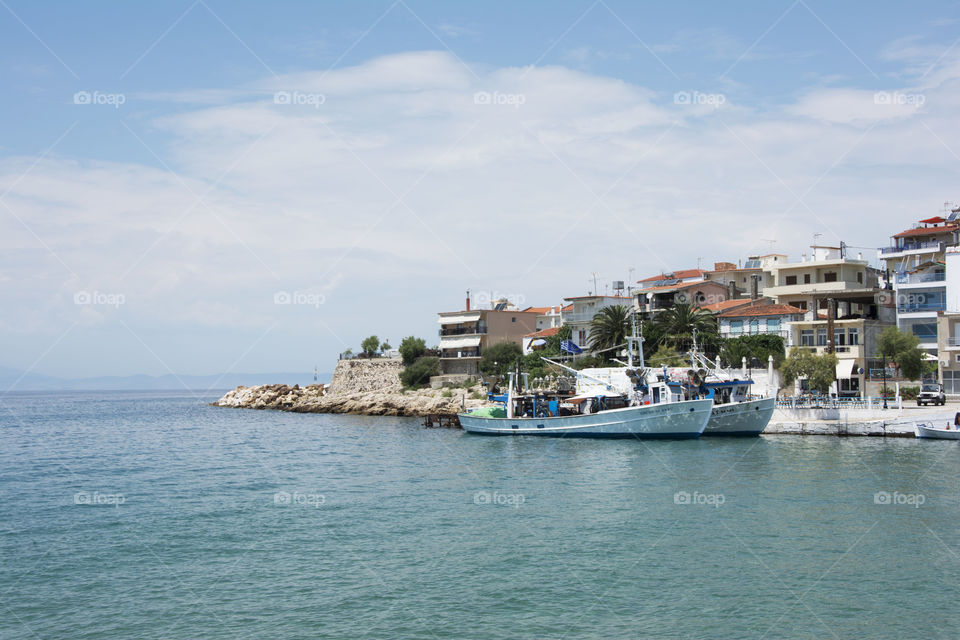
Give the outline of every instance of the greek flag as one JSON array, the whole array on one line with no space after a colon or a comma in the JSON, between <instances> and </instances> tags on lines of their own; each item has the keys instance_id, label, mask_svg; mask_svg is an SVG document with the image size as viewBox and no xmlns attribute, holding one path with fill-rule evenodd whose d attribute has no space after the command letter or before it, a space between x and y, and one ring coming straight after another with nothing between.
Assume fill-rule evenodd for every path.
<instances>
[{"instance_id":1,"label":"greek flag","mask_svg":"<svg viewBox=\"0 0 960 640\"><path fill-rule=\"evenodd\" d=\"M565 340L561 342L561 350L573 354L582 354L582 349L575 344L570 340Z\"/></svg>"}]
</instances>

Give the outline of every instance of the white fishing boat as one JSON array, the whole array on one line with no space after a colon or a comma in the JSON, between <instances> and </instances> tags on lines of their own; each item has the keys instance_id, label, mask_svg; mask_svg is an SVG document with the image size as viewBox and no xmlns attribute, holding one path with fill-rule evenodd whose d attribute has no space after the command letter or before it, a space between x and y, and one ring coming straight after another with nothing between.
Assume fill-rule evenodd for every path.
<instances>
[{"instance_id":1,"label":"white fishing boat","mask_svg":"<svg viewBox=\"0 0 960 640\"><path fill-rule=\"evenodd\" d=\"M704 436L758 436L764 431L772 417L775 407L776 397L761 398L751 394L753 381L749 379L738 379L720 367L719 362L711 363L698 353L695 346L690 358L695 367L699 365L697 375L705 387L713 392L713 407L710 419L704 431Z\"/></svg>"},{"instance_id":2,"label":"white fishing boat","mask_svg":"<svg viewBox=\"0 0 960 640\"><path fill-rule=\"evenodd\" d=\"M943 439L952 440L960 440L960 430L956 427L952 427L948 424L942 427L936 426L928 422L926 423L915 423L915 434L917 438Z\"/></svg>"},{"instance_id":3,"label":"white fishing boat","mask_svg":"<svg viewBox=\"0 0 960 640\"><path fill-rule=\"evenodd\" d=\"M650 439L679 439L696 438L701 435L710 417L712 400L708 398L688 399L672 390L665 379L649 382L642 361L641 347L641 366L635 369L631 366L616 369L617 375L627 382L617 385L604 378L605 369L587 369L578 371L556 362L546 360L576 375L578 392L573 397L551 401L542 397L519 394L516 385L520 377L510 373L507 399L503 409L484 409L459 414L460 425L469 433L489 435L529 435L565 437L627 438ZM633 342L643 338L628 338L629 363L632 364Z\"/></svg>"}]
</instances>

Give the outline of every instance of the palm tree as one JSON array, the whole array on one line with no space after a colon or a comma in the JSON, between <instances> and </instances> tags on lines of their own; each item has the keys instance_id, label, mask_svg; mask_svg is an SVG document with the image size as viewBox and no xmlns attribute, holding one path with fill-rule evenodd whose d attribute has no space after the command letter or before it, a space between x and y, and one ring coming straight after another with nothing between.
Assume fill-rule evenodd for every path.
<instances>
[{"instance_id":1,"label":"palm tree","mask_svg":"<svg viewBox=\"0 0 960 640\"><path fill-rule=\"evenodd\" d=\"M595 351L607 349L626 343L627 336L631 335L630 310L621 304L602 308L592 319L590 331L590 348Z\"/></svg>"},{"instance_id":2,"label":"palm tree","mask_svg":"<svg viewBox=\"0 0 960 640\"><path fill-rule=\"evenodd\" d=\"M660 344L669 344L683 353L692 347L693 339L693 329L697 331L698 343L712 342L717 333L717 326L712 313L697 307L682 303L678 303L671 308L661 311L654 320L661 332Z\"/></svg>"}]
</instances>

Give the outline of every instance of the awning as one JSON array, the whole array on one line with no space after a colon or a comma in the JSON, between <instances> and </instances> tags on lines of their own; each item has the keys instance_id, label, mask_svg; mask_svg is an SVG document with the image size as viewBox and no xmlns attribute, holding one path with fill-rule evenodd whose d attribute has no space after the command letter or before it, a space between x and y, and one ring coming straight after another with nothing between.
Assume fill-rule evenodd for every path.
<instances>
[{"instance_id":1,"label":"awning","mask_svg":"<svg viewBox=\"0 0 960 640\"><path fill-rule=\"evenodd\" d=\"M457 324L467 322L474 322L480 320L480 313L467 313L469 314L464 314L449 316L441 316L437 319L440 324Z\"/></svg>"},{"instance_id":2,"label":"awning","mask_svg":"<svg viewBox=\"0 0 960 640\"><path fill-rule=\"evenodd\" d=\"M836 379L847 379L858 374L856 361L844 360L840 360L836 367Z\"/></svg>"},{"instance_id":3,"label":"awning","mask_svg":"<svg viewBox=\"0 0 960 640\"><path fill-rule=\"evenodd\" d=\"M479 346L481 342L481 336L474 336L472 337L461 337L441 338L440 345L440 349L456 349Z\"/></svg>"}]
</instances>

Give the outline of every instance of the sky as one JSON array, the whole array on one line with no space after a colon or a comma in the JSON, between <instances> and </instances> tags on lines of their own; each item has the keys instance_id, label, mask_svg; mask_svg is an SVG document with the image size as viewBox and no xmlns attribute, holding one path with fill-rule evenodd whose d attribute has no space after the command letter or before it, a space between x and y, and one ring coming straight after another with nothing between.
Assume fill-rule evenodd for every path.
<instances>
[{"instance_id":1,"label":"sky","mask_svg":"<svg viewBox=\"0 0 960 640\"><path fill-rule=\"evenodd\" d=\"M504 296L523 306L546 306L620 281L777 251L798 259L811 243L846 243L872 262L894 234L956 201L960 153L960 5L954 2L615 2L253 2L214 0L150 3L0 1L0 246L0 366L60 376L332 370L338 354L373 333L396 345L407 334L438 342L436 312L462 309L468 288L477 303Z\"/></svg>"}]
</instances>

